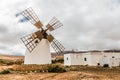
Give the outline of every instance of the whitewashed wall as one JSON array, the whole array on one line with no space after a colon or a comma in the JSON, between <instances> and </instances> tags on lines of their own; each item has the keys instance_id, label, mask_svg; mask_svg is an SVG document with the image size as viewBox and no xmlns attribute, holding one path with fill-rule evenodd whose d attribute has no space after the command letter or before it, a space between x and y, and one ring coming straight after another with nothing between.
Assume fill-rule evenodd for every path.
<instances>
[{"instance_id":1,"label":"whitewashed wall","mask_svg":"<svg viewBox=\"0 0 120 80\"><path fill-rule=\"evenodd\" d=\"M100 65L100 59L102 56L100 52L93 52L89 54L91 54L91 61L89 65L92 66L97 66L99 62Z\"/></svg>"},{"instance_id":2,"label":"whitewashed wall","mask_svg":"<svg viewBox=\"0 0 120 80\"><path fill-rule=\"evenodd\" d=\"M83 65L82 58L82 53L77 54L79 53L70 53L68 54L64 54L64 65L69 65L67 66L74 65Z\"/></svg>"},{"instance_id":3,"label":"whitewashed wall","mask_svg":"<svg viewBox=\"0 0 120 80\"><path fill-rule=\"evenodd\" d=\"M71 58L70 54L64 54L64 65L66 65L70 66L71 64Z\"/></svg>"},{"instance_id":4,"label":"whitewashed wall","mask_svg":"<svg viewBox=\"0 0 120 80\"><path fill-rule=\"evenodd\" d=\"M120 53L105 53L101 54L103 55L101 59L100 60L100 65L103 66L104 64L108 64L110 67L115 66L120 66Z\"/></svg>"},{"instance_id":5,"label":"whitewashed wall","mask_svg":"<svg viewBox=\"0 0 120 80\"><path fill-rule=\"evenodd\" d=\"M120 53L114 53L110 52L112 53L108 52L110 53L104 52L106 53L100 52L91 52L87 53L72 53L64 54L64 65L70 65L68 66L73 65L82 65L97 66L99 62L100 66L104 66L102 65L107 64L111 67L114 66L120 66ZM68 61L67 59L68 57ZM85 59L86 57L86 61Z\"/></svg>"},{"instance_id":6,"label":"whitewashed wall","mask_svg":"<svg viewBox=\"0 0 120 80\"><path fill-rule=\"evenodd\" d=\"M91 54L89 53L84 53L82 58L83 64L83 65L87 65L91 64ZM85 59L86 57L86 61Z\"/></svg>"},{"instance_id":7,"label":"whitewashed wall","mask_svg":"<svg viewBox=\"0 0 120 80\"><path fill-rule=\"evenodd\" d=\"M41 41L35 48L31 53L27 50L25 55L24 64L51 64L51 57L50 48L48 40L44 39L41 40Z\"/></svg>"}]
</instances>

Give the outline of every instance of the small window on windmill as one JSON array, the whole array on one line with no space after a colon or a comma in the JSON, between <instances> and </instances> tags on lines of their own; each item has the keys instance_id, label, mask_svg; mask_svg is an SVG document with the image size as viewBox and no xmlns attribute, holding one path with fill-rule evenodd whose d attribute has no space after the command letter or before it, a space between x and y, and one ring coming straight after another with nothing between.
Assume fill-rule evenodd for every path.
<instances>
[{"instance_id":1,"label":"small window on windmill","mask_svg":"<svg viewBox=\"0 0 120 80\"><path fill-rule=\"evenodd\" d=\"M87 61L87 58L85 56L84 61Z\"/></svg>"},{"instance_id":2,"label":"small window on windmill","mask_svg":"<svg viewBox=\"0 0 120 80\"><path fill-rule=\"evenodd\" d=\"M38 43L38 40L35 40L35 43Z\"/></svg>"},{"instance_id":3,"label":"small window on windmill","mask_svg":"<svg viewBox=\"0 0 120 80\"><path fill-rule=\"evenodd\" d=\"M67 59L68 61L68 56Z\"/></svg>"},{"instance_id":4,"label":"small window on windmill","mask_svg":"<svg viewBox=\"0 0 120 80\"><path fill-rule=\"evenodd\" d=\"M115 58L115 56L112 56L112 58Z\"/></svg>"}]
</instances>

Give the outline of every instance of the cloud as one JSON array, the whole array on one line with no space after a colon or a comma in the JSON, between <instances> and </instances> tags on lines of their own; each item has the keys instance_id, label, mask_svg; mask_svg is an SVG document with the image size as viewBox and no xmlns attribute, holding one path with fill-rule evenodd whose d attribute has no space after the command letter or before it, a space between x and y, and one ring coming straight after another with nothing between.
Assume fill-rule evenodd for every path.
<instances>
[{"instance_id":1,"label":"cloud","mask_svg":"<svg viewBox=\"0 0 120 80\"><path fill-rule=\"evenodd\" d=\"M5 25L1 24L0 25L0 33L6 33L8 30Z\"/></svg>"},{"instance_id":2,"label":"cloud","mask_svg":"<svg viewBox=\"0 0 120 80\"><path fill-rule=\"evenodd\" d=\"M29 23L19 23L19 18L15 18L15 14L22 11L27 8L31 6L35 11L40 19L44 25L44 26L48 23L50 19L55 16L62 22L64 26L50 33L53 34L55 38L63 44L67 50L75 49L84 50L91 50L96 49L100 50L107 49L120 49L120 40L119 36L120 32L120 21L120 1L118 0L71 0L67 1L63 0L46 0L48 1L40 0L13 0L14 1L1 0L0 7L0 19L1 17L0 24L0 51L1 53L20 54L24 55L25 48L23 43L20 40L21 37L28 34L32 33L38 29Z\"/></svg>"}]
</instances>

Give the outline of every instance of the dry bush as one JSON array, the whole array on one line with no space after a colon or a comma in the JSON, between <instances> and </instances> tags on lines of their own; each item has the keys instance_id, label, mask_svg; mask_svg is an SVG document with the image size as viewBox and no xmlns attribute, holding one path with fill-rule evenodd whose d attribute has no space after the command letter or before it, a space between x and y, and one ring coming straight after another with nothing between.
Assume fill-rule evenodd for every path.
<instances>
[{"instance_id":1,"label":"dry bush","mask_svg":"<svg viewBox=\"0 0 120 80\"><path fill-rule=\"evenodd\" d=\"M63 66L62 68L60 65L50 64L48 65L17 65L13 67L14 72L15 71L24 72L65 72L66 71Z\"/></svg>"},{"instance_id":2,"label":"dry bush","mask_svg":"<svg viewBox=\"0 0 120 80\"><path fill-rule=\"evenodd\" d=\"M9 74L11 72L8 70L2 70L0 73L1 74Z\"/></svg>"},{"instance_id":3,"label":"dry bush","mask_svg":"<svg viewBox=\"0 0 120 80\"><path fill-rule=\"evenodd\" d=\"M60 63L64 63L64 59L63 56L57 56L54 61L53 59L52 62L53 64Z\"/></svg>"},{"instance_id":4,"label":"dry bush","mask_svg":"<svg viewBox=\"0 0 120 80\"><path fill-rule=\"evenodd\" d=\"M64 59L54 59L56 60L52 60L53 65L54 64L57 63L63 63L64 61Z\"/></svg>"},{"instance_id":5,"label":"dry bush","mask_svg":"<svg viewBox=\"0 0 120 80\"><path fill-rule=\"evenodd\" d=\"M20 65L23 64L23 59L13 60L4 59L0 59L0 64L3 65L12 65L16 64Z\"/></svg>"},{"instance_id":6,"label":"dry bush","mask_svg":"<svg viewBox=\"0 0 120 80\"><path fill-rule=\"evenodd\" d=\"M25 72L23 71L27 72L31 71L40 72L47 70L47 66L41 65L17 65L13 67L13 70L16 71L22 71Z\"/></svg>"},{"instance_id":7,"label":"dry bush","mask_svg":"<svg viewBox=\"0 0 120 80\"><path fill-rule=\"evenodd\" d=\"M0 74L7 74L12 73L13 69L11 68L6 68L8 69L4 69L0 71Z\"/></svg>"},{"instance_id":8,"label":"dry bush","mask_svg":"<svg viewBox=\"0 0 120 80\"><path fill-rule=\"evenodd\" d=\"M24 63L24 60L22 59L17 59L19 60L15 60L14 63L15 64L20 65Z\"/></svg>"},{"instance_id":9,"label":"dry bush","mask_svg":"<svg viewBox=\"0 0 120 80\"><path fill-rule=\"evenodd\" d=\"M0 59L0 64L9 65L15 64L14 63L12 60Z\"/></svg>"},{"instance_id":10,"label":"dry bush","mask_svg":"<svg viewBox=\"0 0 120 80\"><path fill-rule=\"evenodd\" d=\"M65 66L65 69L68 71L80 71L91 72L95 72L99 73L103 72L107 73L114 72L120 73L120 67L113 67L111 68L107 67L103 67L93 66Z\"/></svg>"},{"instance_id":11,"label":"dry bush","mask_svg":"<svg viewBox=\"0 0 120 80\"><path fill-rule=\"evenodd\" d=\"M59 65L50 65L52 66L48 66L48 72L58 72L63 73L61 72L66 72L66 70L64 69L65 68Z\"/></svg>"}]
</instances>

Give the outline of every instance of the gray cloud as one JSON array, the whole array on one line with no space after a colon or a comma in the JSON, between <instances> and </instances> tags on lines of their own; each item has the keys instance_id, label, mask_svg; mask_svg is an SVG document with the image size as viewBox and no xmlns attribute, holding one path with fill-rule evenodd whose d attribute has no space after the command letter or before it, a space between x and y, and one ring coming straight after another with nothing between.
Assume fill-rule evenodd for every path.
<instances>
[{"instance_id":1,"label":"gray cloud","mask_svg":"<svg viewBox=\"0 0 120 80\"><path fill-rule=\"evenodd\" d=\"M6 33L8 30L5 25L1 24L0 25L0 33Z\"/></svg>"},{"instance_id":2,"label":"gray cloud","mask_svg":"<svg viewBox=\"0 0 120 80\"><path fill-rule=\"evenodd\" d=\"M46 25L53 16L55 16L62 22L64 26L52 32L51 32L55 37L58 41L59 41L69 50L73 49L88 50L96 49L100 50L107 49L120 49L120 36L119 38L120 30L120 21L120 10L120 1L118 0L71 0L67 1L63 0L49 0L45 1L39 0L32 1L34 0L20 0L11 2L6 0L2 0L1 2L0 9L1 12L0 17L3 20L0 20L0 30L0 49L3 49L9 52L16 54L19 53L24 54L25 47L24 46L20 40L21 37L37 30L36 27L33 26L29 23L18 23L19 18L18 20L15 16L15 14L25 9L30 6L33 7L33 8L44 25Z\"/></svg>"}]
</instances>

